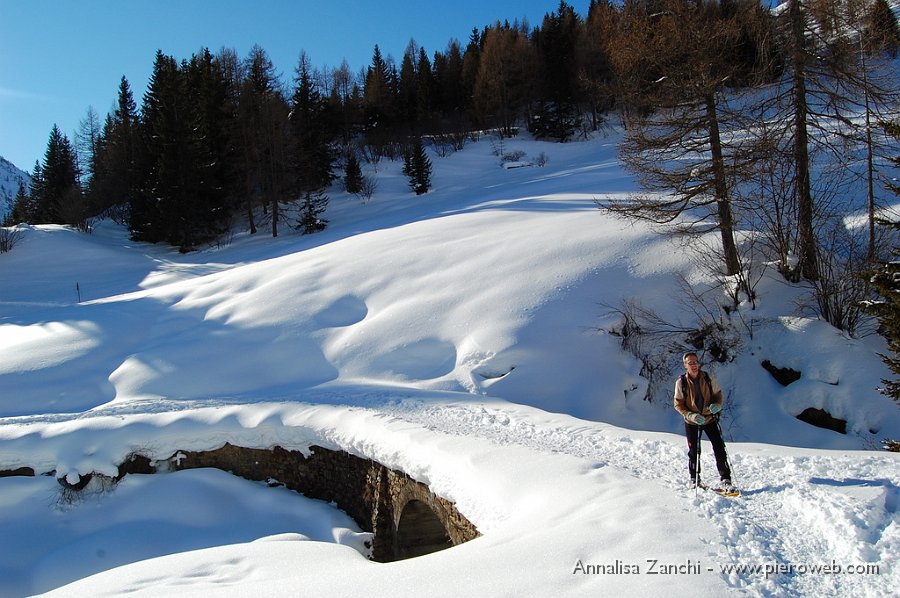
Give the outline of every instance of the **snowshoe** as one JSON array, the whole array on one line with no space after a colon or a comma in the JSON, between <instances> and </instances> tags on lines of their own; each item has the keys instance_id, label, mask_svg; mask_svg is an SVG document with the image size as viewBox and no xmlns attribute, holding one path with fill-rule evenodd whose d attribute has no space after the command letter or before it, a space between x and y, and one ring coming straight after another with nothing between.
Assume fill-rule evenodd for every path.
<instances>
[{"instance_id":1,"label":"snowshoe","mask_svg":"<svg viewBox=\"0 0 900 598\"><path fill-rule=\"evenodd\" d=\"M712 491L722 496L729 497L737 497L741 495L740 491L732 485L730 481L723 481L718 487L712 488Z\"/></svg>"}]
</instances>

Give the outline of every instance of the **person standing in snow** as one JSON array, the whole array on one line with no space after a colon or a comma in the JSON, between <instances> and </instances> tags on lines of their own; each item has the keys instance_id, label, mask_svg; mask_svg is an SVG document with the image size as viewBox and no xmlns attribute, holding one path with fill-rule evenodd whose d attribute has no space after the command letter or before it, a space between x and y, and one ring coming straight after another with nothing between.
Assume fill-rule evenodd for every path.
<instances>
[{"instance_id":1,"label":"person standing in snow","mask_svg":"<svg viewBox=\"0 0 900 598\"><path fill-rule=\"evenodd\" d=\"M697 353L689 352L683 355L683 361L686 372L676 380L674 396L674 407L683 416L685 423L685 433L688 445L688 465L692 486L700 484L698 462L701 433L704 432L712 445L719 475L721 479L721 489L727 491L733 490L730 467L728 462L726 450L719 423L719 417L724 401L723 393L715 378L701 369Z\"/></svg>"}]
</instances>

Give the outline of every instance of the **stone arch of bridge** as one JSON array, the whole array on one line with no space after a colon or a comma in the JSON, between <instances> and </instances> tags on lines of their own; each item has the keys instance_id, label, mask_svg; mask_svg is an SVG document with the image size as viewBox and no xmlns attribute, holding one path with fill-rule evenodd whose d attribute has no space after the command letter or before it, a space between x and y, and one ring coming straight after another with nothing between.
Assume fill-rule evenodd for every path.
<instances>
[{"instance_id":1,"label":"stone arch of bridge","mask_svg":"<svg viewBox=\"0 0 900 598\"><path fill-rule=\"evenodd\" d=\"M153 459L139 455L130 455L120 466L115 482L130 473L156 473L161 463L165 471L213 467L250 480L266 480L272 485L281 485L304 494L308 497L332 502L355 520L364 531L372 532L371 559L384 562L420 556L466 542L480 535L475 526L458 511L452 502L432 492L428 486L399 471L387 467L373 460L313 445L305 452L275 446L269 449L242 447L226 443L222 447L206 451L177 451L167 459ZM59 478L60 485L77 492L94 474L86 474L77 485L70 484L66 477ZM36 475L33 467L8 471L0 469L0 475Z\"/></svg>"},{"instance_id":2,"label":"stone arch of bridge","mask_svg":"<svg viewBox=\"0 0 900 598\"><path fill-rule=\"evenodd\" d=\"M410 499L399 512L394 533L394 550L395 558L400 559L411 558L428 554L451 547L455 545L440 517L427 502L417 499Z\"/></svg>"}]
</instances>

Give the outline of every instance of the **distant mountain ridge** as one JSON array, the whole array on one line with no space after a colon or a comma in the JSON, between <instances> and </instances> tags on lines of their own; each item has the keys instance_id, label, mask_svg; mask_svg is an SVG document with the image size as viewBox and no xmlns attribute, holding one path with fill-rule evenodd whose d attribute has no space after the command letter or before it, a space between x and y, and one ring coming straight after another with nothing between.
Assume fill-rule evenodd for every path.
<instances>
[{"instance_id":1,"label":"distant mountain ridge","mask_svg":"<svg viewBox=\"0 0 900 598\"><path fill-rule=\"evenodd\" d=\"M20 184L24 184L27 192L31 184L31 176L26 172L20 169L0 155L0 221L4 220L11 210Z\"/></svg>"}]
</instances>

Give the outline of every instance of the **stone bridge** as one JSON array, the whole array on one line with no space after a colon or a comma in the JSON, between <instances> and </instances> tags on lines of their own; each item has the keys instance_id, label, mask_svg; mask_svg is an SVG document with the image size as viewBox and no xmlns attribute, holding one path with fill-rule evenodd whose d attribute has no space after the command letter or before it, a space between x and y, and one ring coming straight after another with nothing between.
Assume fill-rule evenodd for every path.
<instances>
[{"instance_id":1,"label":"stone bridge","mask_svg":"<svg viewBox=\"0 0 900 598\"><path fill-rule=\"evenodd\" d=\"M155 473L159 470L180 470L209 467L220 469L250 480L265 481L272 485L282 485L311 498L333 502L355 520L362 530L373 533L372 560L386 562L419 556L457 545L480 535L474 525L458 512L453 503L433 493L426 485L412 479L407 475L376 462L346 453L313 446L308 457L299 451L290 451L277 446L272 449L255 449L226 444L218 449L200 452L178 451L167 460L153 462L142 455L133 455L120 465L117 480L130 473ZM92 476L86 475L73 485L60 478L58 482L71 492L85 488ZM35 475L32 468L20 468L16 470L0 470L0 477L11 475Z\"/></svg>"},{"instance_id":2,"label":"stone bridge","mask_svg":"<svg viewBox=\"0 0 900 598\"><path fill-rule=\"evenodd\" d=\"M428 486L414 480L407 475L370 460L316 446L311 447L309 457L298 451L289 451L277 446L271 450L245 448L226 444L222 448L204 452L179 451L168 460L171 470L212 467L228 471L243 478L281 484L308 497L333 502L355 520L363 530L374 533L372 560L383 562L419 556L453 546L477 537L479 532L449 501L433 493Z\"/></svg>"}]
</instances>

